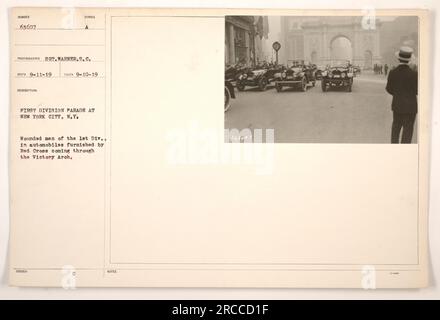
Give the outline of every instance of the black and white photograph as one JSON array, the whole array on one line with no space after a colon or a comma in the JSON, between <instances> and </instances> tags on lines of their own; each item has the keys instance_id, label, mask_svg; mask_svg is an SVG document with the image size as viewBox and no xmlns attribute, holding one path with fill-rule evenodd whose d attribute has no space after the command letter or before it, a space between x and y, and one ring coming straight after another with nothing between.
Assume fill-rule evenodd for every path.
<instances>
[{"instance_id":1,"label":"black and white photograph","mask_svg":"<svg viewBox=\"0 0 440 320\"><path fill-rule=\"evenodd\" d=\"M418 44L418 16L250 16L225 16L225 130L238 132L240 137L228 137L227 142L261 142L251 138L256 130L272 130L275 143L374 143L378 144L399 143L417 143Z\"/></svg>"}]
</instances>

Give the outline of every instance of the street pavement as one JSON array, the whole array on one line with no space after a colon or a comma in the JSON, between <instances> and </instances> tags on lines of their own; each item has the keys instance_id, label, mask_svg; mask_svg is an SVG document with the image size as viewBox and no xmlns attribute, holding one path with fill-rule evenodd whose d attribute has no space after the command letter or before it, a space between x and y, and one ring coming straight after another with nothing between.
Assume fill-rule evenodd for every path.
<instances>
[{"instance_id":1,"label":"street pavement","mask_svg":"<svg viewBox=\"0 0 440 320\"><path fill-rule=\"evenodd\" d=\"M225 114L225 129L237 129L241 130L245 128L253 129L274 129L275 142L282 143L390 143L392 118L391 105L392 98L385 90L386 76L364 73L354 78L352 92L347 92L343 89L333 89L327 92L322 92L320 80L315 87L309 87L305 93L297 89L285 88L279 94L272 85L267 90L261 93L258 89L248 87L244 92L237 92L237 98L232 101L232 106ZM416 125L412 142L416 142L417 130Z\"/></svg>"}]
</instances>

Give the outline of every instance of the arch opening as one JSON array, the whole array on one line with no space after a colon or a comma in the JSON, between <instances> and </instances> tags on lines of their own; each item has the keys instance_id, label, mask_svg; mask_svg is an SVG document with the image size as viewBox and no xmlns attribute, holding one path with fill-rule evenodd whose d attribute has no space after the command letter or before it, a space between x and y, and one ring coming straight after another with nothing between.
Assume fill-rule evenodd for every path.
<instances>
[{"instance_id":1,"label":"arch opening","mask_svg":"<svg viewBox=\"0 0 440 320\"><path fill-rule=\"evenodd\" d=\"M347 61L347 60L351 62L353 61L353 48L351 40L347 37L342 35L339 35L332 39L330 43L330 57L332 62Z\"/></svg>"}]
</instances>

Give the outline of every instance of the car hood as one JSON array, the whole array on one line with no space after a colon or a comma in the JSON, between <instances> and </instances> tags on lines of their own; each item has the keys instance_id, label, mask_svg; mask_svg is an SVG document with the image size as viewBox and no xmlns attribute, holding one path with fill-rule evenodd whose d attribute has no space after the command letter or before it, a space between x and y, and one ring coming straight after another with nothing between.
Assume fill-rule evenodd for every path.
<instances>
[{"instance_id":1,"label":"car hood","mask_svg":"<svg viewBox=\"0 0 440 320\"><path fill-rule=\"evenodd\" d=\"M253 70L252 73L253 75L258 76L259 76L265 73L267 71L263 69L258 69L260 70Z\"/></svg>"},{"instance_id":2,"label":"car hood","mask_svg":"<svg viewBox=\"0 0 440 320\"><path fill-rule=\"evenodd\" d=\"M292 74L296 74L304 71L302 70L304 69L297 67L293 67L295 68L290 68L287 72L287 73Z\"/></svg>"},{"instance_id":3,"label":"car hood","mask_svg":"<svg viewBox=\"0 0 440 320\"><path fill-rule=\"evenodd\" d=\"M333 71L344 72L348 72L348 68L342 67L333 67L329 69L331 70L329 71L335 72Z\"/></svg>"}]
</instances>

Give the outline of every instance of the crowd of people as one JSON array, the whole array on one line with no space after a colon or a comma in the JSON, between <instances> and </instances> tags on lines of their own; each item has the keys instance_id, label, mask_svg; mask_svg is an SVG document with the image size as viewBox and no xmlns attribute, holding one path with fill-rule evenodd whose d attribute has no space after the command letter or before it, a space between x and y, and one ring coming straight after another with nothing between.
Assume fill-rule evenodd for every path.
<instances>
[{"instance_id":1,"label":"crowd of people","mask_svg":"<svg viewBox=\"0 0 440 320\"><path fill-rule=\"evenodd\" d=\"M383 65L379 64L374 64L374 65L373 69L375 74L384 74L385 76L387 75L389 70L389 66L387 64Z\"/></svg>"}]
</instances>

